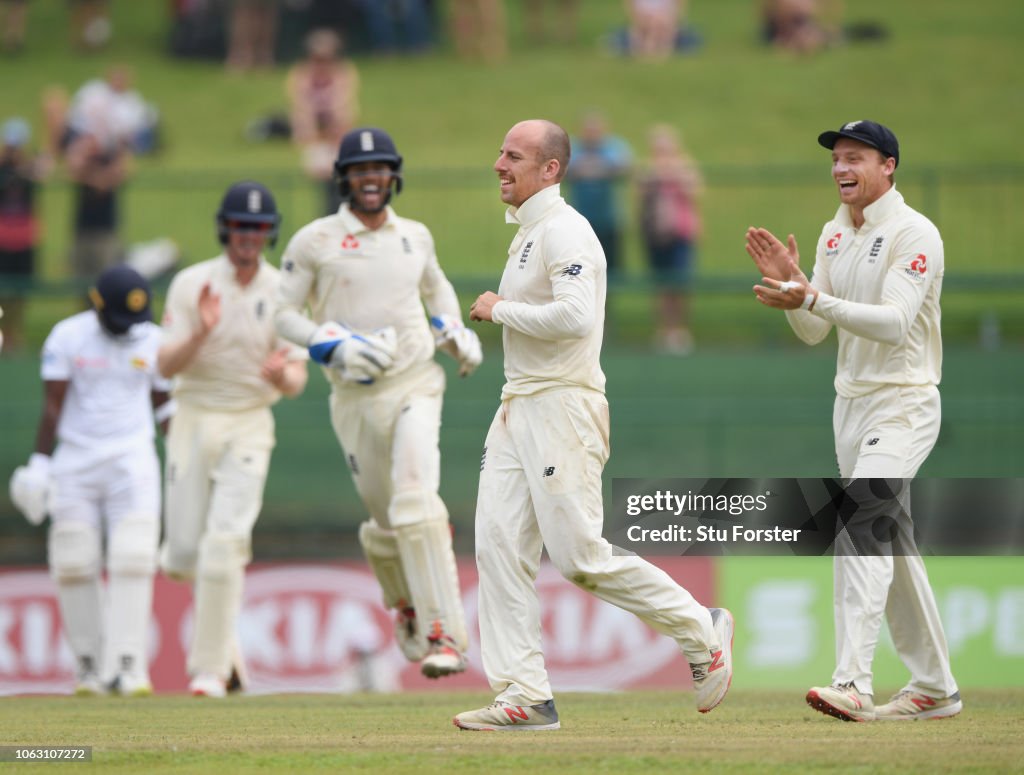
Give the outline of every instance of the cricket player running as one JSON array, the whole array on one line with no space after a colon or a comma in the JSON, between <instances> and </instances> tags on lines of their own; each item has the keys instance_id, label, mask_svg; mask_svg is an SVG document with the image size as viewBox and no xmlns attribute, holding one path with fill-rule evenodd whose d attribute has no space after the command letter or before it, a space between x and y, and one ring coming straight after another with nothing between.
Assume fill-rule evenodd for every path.
<instances>
[{"instance_id":1,"label":"cricket player running","mask_svg":"<svg viewBox=\"0 0 1024 775\"><path fill-rule=\"evenodd\" d=\"M456 715L454 725L468 730L552 730L560 725L543 659L540 605L534 584L544 546L553 564L569 580L602 599L631 612L654 629L675 639L690 664L699 712L709 712L723 700L731 682L733 619L727 609L706 609L667 574L638 556L618 556L601 534L603 521L601 474L609 454L609 416L600 361L606 293L606 265L602 248L590 224L561 198L559 184L569 164L570 141L562 128L546 120L518 122L506 135L496 165L502 201L509 205L505 221L518 226L498 292L480 294L470 309L471 319L502 324L506 379L500 405L486 437L476 513L476 542L479 577L479 614L483 667L497 697L492 706Z\"/></svg>"},{"instance_id":2,"label":"cricket player running","mask_svg":"<svg viewBox=\"0 0 1024 775\"><path fill-rule=\"evenodd\" d=\"M275 435L272 406L283 395L293 397L301 393L307 382L307 353L277 337L273 319L280 271L263 258L263 249L276 241L280 219L273 196L263 184L245 180L228 188L216 215L217 235L224 248L223 254L184 269L175 276L168 291L163 321L165 332L158 359L161 374L177 377L173 393L177 406L170 429L166 454L165 538L161 553L162 569L173 579L194 582L195 618L187 665L192 695L219 698L245 681L235 630L243 594L244 568L251 559L251 533L260 511Z\"/></svg>"},{"instance_id":3,"label":"cricket player running","mask_svg":"<svg viewBox=\"0 0 1024 775\"><path fill-rule=\"evenodd\" d=\"M151 694L147 647L159 535L160 491L159 461L154 446L154 415L159 423L169 416L168 385L156 371L161 329L151 321L151 294L147 281L132 268L119 264L104 271L89 294L95 309L79 313L56 324L43 346L41 371L44 387L44 405L37 432L35 450L26 466L17 468L10 482L10 498L32 524L40 524L49 513L48 564L56 586L64 630L77 664L76 695L116 694L141 696ZM104 611L102 573L105 539L108 580Z\"/></svg>"},{"instance_id":4,"label":"cricket player running","mask_svg":"<svg viewBox=\"0 0 1024 775\"><path fill-rule=\"evenodd\" d=\"M832 152L832 175L838 188L840 207L819 236L811 281L800 270L797 243L792 234L785 245L765 228L748 229L745 248L765 278L753 288L760 303L783 310L797 337L811 345L821 342L835 325L839 333L833 424L840 475L848 480L912 480L935 444L940 428L939 382L941 373L940 298L944 267L943 245L938 230L928 219L908 206L894 185L894 172L899 162L899 145L891 129L864 119L818 135L818 143ZM811 688L806 701L818 711L849 721L930 719L957 715L963 706L951 669L944 632L922 558L915 548L908 501L900 531L904 550L857 555L841 532L834 557L836 664L831 686ZM910 682L887 703L876 708L873 702L872 663L883 616L887 619L895 648L911 674Z\"/></svg>"},{"instance_id":5,"label":"cricket player running","mask_svg":"<svg viewBox=\"0 0 1024 775\"><path fill-rule=\"evenodd\" d=\"M335 166L343 204L335 214L314 221L295 234L283 255L277 330L287 339L307 347L331 383L330 412L333 428L347 459L354 484L371 518L360 526L359 540L382 589L386 607L396 609L396 640L407 660L421 663L421 672L432 679L465 670L468 645L447 509L438 494L440 479L439 434L445 374L433 358L436 347L456 358L461 376L470 374L483 359L478 336L462 325L456 294L439 265L431 234L423 224L398 216L388 202L402 190L402 160L390 135L378 128L359 128L343 136ZM303 312L309 304L312 320Z\"/></svg>"}]
</instances>

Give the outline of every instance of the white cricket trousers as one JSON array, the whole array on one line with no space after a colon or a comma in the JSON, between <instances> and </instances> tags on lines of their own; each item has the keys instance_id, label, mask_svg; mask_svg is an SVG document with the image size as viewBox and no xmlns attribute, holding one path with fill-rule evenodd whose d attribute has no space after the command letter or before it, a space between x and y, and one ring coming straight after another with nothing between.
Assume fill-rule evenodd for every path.
<instances>
[{"instance_id":1,"label":"white cricket trousers","mask_svg":"<svg viewBox=\"0 0 1024 775\"><path fill-rule=\"evenodd\" d=\"M274 418L269 406L235 412L213 412L182 401L171 425L166 454L165 539L160 558L165 572L179 579L195 578L195 624L186 667L191 675L212 674L225 679L230 675L237 636L236 624L243 600L245 567L251 560L251 534L263 504L263 496L274 440Z\"/></svg>"},{"instance_id":2,"label":"white cricket trousers","mask_svg":"<svg viewBox=\"0 0 1024 775\"><path fill-rule=\"evenodd\" d=\"M833 683L853 682L861 693L873 694L872 663L884 615L898 655L911 674L907 689L935 697L948 697L958 690L952 675L946 640L923 560L916 551L888 556L834 556L834 600L837 667L833 675ZM937 387L904 387L890 386L856 398L836 397L833 421L840 474L845 479L876 478L912 479L936 443L941 421L940 397Z\"/></svg>"},{"instance_id":3,"label":"white cricket trousers","mask_svg":"<svg viewBox=\"0 0 1024 775\"><path fill-rule=\"evenodd\" d=\"M553 698L542 652L540 603L534 584L544 546L553 564L567 579L600 598L633 613L657 631L674 638L690 663L708 662L714 636L710 612L663 571L638 556L615 556L611 545L602 537L603 513L601 475L609 454L609 407L603 394L569 387L502 401L488 432L482 461L476 516L476 544L479 579L479 616L483 668L498 699L517 705L533 705Z\"/></svg>"},{"instance_id":4,"label":"white cricket trousers","mask_svg":"<svg viewBox=\"0 0 1024 775\"><path fill-rule=\"evenodd\" d=\"M134 445L113 454L103 454L62 441L54 452L52 469L55 486L50 508L51 521L48 545L50 568L57 582L63 622L73 652L78 659L91 658L104 681L112 679L119 670L122 659L130 658L135 673L148 673L148 631L152 610L153 578L156 562L160 508L160 468L153 440L143 437ZM104 534L108 568L107 605L104 613L100 565Z\"/></svg>"}]
</instances>

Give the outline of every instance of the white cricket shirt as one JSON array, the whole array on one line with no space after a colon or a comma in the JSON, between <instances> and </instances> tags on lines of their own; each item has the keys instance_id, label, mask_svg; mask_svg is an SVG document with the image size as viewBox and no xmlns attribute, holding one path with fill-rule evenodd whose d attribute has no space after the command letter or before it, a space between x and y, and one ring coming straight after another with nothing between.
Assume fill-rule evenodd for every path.
<instances>
[{"instance_id":1,"label":"white cricket shirt","mask_svg":"<svg viewBox=\"0 0 1024 775\"><path fill-rule=\"evenodd\" d=\"M285 338L305 346L321 322L334 321L359 334L394 326L398 335L397 355L386 376L392 377L433 358L436 343L423 304L432 316L447 314L462 320L456 293L438 263L432 236L425 224L398 216L391 207L386 208L386 221L378 229L368 229L344 204L337 213L311 222L293 236L282 257L282 280L279 293L278 329ZM335 387L360 389L342 381L337 371L326 367L325 373ZM308 303L313 320L303 313Z\"/></svg>"},{"instance_id":2,"label":"white cricket shirt","mask_svg":"<svg viewBox=\"0 0 1024 775\"><path fill-rule=\"evenodd\" d=\"M42 350L41 376L44 381L65 381L69 383L57 428L57 441L87 448L99 457L131 449L154 438L154 421L151 400L151 390L168 391L171 385L157 372L157 355L161 338L160 327L150 322L136 324L125 335L116 337L103 330L95 311L87 310L59 322L47 337Z\"/></svg>"},{"instance_id":3,"label":"white cricket shirt","mask_svg":"<svg viewBox=\"0 0 1024 775\"><path fill-rule=\"evenodd\" d=\"M909 386L937 385L940 381L942 360L940 295L944 270L944 253L940 233L931 221L905 204L902 195L894 187L864 210L865 223L858 229L854 228L848 205L841 205L834 219L826 223L818 242L811 284L820 292L812 313L797 309L786 314L797 336L811 344L821 341L833 324L838 328L838 350L835 386L839 396L858 397L886 385Z\"/></svg>"},{"instance_id":4,"label":"white cricket shirt","mask_svg":"<svg viewBox=\"0 0 1024 775\"><path fill-rule=\"evenodd\" d=\"M216 411L241 411L270 406L280 399L280 392L260 375L263 362L274 351L283 348L290 349L289 359L300 360L307 358L306 352L277 337L274 321L280 272L261 257L259 269L252 281L244 287L237 282L235 269L225 254L182 269L173 279L168 291L163 319L164 342L177 342L199 329L198 299L204 284L209 283L212 291L220 296L221 318L200 347L193 361L175 377L174 394L176 399L204 409Z\"/></svg>"},{"instance_id":5,"label":"white cricket shirt","mask_svg":"<svg viewBox=\"0 0 1024 775\"><path fill-rule=\"evenodd\" d=\"M506 381L501 398L534 394L547 389L570 386L604 392L606 378L600 365L606 298L606 260L600 244L589 222L561 198L558 184L541 190L517 208L507 209L506 222L520 225L509 249L509 257L497 292L504 298L493 307L493 320L503 325L504 364Z\"/></svg>"}]
</instances>

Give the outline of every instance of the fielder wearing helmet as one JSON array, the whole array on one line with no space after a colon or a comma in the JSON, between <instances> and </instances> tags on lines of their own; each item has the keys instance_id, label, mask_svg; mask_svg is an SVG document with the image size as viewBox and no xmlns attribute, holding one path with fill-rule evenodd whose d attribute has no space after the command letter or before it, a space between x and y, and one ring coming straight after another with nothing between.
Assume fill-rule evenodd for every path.
<instances>
[{"instance_id":1,"label":"fielder wearing helmet","mask_svg":"<svg viewBox=\"0 0 1024 775\"><path fill-rule=\"evenodd\" d=\"M270 246L275 245L281 220L274 197L264 185L254 181L241 181L230 186L224 196L216 215L217 231L221 244L227 244L229 231L243 231L256 230L262 232Z\"/></svg>"},{"instance_id":2,"label":"fielder wearing helmet","mask_svg":"<svg viewBox=\"0 0 1024 775\"><path fill-rule=\"evenodd\" d=\"M388 133L379 128L370 127L355 129L347 133L342 139L334 166L336 179L342 199L348 202L352 209L372 213L380 212L386 207L392 197L392 187L395 195L402 191L402 157L398 153L394 142ZM387 167L391 170L387 181L381 188L378 179Z\"/></svg>"}]
</instances>

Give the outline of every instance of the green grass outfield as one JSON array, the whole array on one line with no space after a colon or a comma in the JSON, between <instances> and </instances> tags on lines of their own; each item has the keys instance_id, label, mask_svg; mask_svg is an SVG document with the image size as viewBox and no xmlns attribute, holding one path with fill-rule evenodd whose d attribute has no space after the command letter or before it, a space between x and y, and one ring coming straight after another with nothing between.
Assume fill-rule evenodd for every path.
<instances>
[{"instance_id":1,"label":"green grass outfield","mask_svg":"<svg viewBox=\"0 0 1024 775\"><path fill-rule=\"evenodd\" d=\"M731 773L856 772L862 773L951 772L1021 772L1024 759L1024 738L1020 733L1020 709L1024 702L1024 689L973 691L965 695L965 710L958 718L931 722L851 724L823 716L806 707L799 692L732 692L718 709L703 717L694 710L692 693L561 694L556 698L563 726L558 732L505 734L457 731L449 717L491 701L487 694L424 693L395 695L280 695L211 701L182 696L161 696L145 699L9 698L0 703L0 745L93 745L92 771L108 773L274 773L283 772L458 773L482 772L561 773L721 772ZM39 772L38 765L0 764L2 772Z\"/></svg>"}]
</instances>

